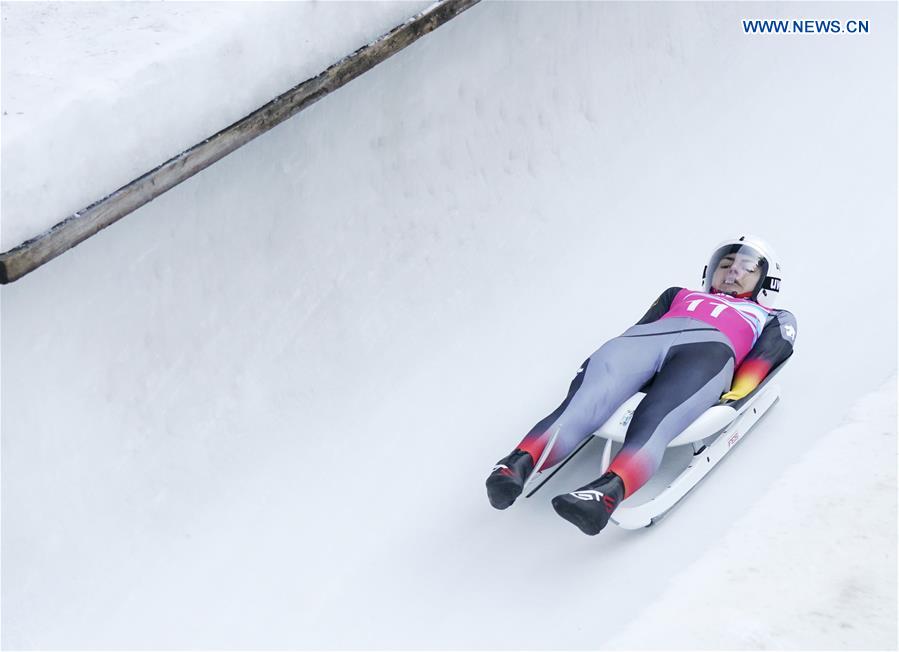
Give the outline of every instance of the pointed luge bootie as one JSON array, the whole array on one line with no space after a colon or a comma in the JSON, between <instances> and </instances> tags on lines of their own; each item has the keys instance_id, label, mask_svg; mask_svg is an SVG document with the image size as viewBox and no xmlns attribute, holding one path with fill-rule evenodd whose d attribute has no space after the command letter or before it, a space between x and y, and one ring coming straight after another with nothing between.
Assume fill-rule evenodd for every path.
<instances>
[{"instance_id":1,"label":"pointed luge bootie","mask_svg":"<svg viewBox=\"0 0 899 652\"><path fill-rule=\"evenodd\" d=\"M552 501L552 505L558 514L575 525L587 535L596 535L606 526L613 512L624 497L625 491L624 484L621 478L613 472L607 472L596 480L573 492L556 496Z\"/></svg>"},{"instance_id":2,"label":"pointed luge bootie","mask_svg":"<svg viewBox=\"0 0 899 652\"><path fill-rule=\"evenodd\" d=\"M533 470L534 466L534 461L531 455L524 451L517 449L509 455L498 462L494 467L486 482L488 498L492 506L497 509L505 509L512 505L515 500L521 493L525 482Z\"/></svg>"}]
</instances>

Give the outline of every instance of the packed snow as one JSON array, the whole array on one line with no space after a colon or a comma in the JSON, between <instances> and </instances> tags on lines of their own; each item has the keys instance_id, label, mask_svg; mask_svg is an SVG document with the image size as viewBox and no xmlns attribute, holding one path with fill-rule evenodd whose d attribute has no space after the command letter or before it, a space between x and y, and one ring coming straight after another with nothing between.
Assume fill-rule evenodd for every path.
<instances>
[{"instance_id":1,"label":"packed snow","mask_svg":"<svg viewBox=\"0 0 899 652\"><path fill-rule=\"evenodd\" d=\"M57 259L2 290L2 646L9 648L743 648L896 648L896 409L897 329L896 8L895 4L585 3L483 2L335 93ZM3 3L2 8L3 246L4 250L223 127L428 5L413 3ZM783 305L798 317L797 352L781 375L782 399L697 490L658 526L632 533L612 527L590 538L554 515L549 498L595 477L600 450L590 447L536 496L499 513L488 506L483 483L493 464L561 400L579 363L604 341L624 330L669 285L695 286L713 245L746 230L775 243L786 267ZM868 35L745 35L740 20L798 17L867 18Z\"/></svg>"},{"instance_id":2,"label":"packed snow","mask_svg":"<svg viewBox=\"0 0 899 652\"><path fill-rule=\"evenodd\" d=\"M432 3L418 2L11 2L2 4L2 129L3 217L0 244L5 252L248 114L286 90L319 73L336 60L372 40Z\"/></svg>"},{"instance_id":3,"label":"packed snow","mask_svg":"<svg viewBox=\"0 0 899 652\"><path fill-rule=\"evenodd\" d=\"M664 592L624 631L606 644L611 648L670 649L887 649L896 634L896 575L888 570L896 568L895 528L884 525L894 522L897 506L895 469L897 384L895 376L880 388L856 401L844 423L826 435L768 488L745 514L738 515L729 531L701 558L675 576ZM872 465L872 458L894 462ZM839 527L840 522L853 525L849 531Z\"/></svg>"}]
</instances>

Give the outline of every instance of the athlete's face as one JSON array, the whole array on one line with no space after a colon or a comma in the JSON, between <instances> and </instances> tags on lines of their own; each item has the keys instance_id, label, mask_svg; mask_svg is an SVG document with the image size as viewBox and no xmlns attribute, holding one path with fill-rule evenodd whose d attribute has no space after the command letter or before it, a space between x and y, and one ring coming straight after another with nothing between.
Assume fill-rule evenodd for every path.
<instances>
[{"instance_id":1,"label":"athlete's face","mask_svg":"<svg viewBox=\"0 0 899 652\"><path fill-rule=\"evenodd\" d=\"M758 258L738 253L726 255L720 260L713 276L712 286L722 292L736 295L753 292L761 277L762 271L758 263Z\"/></svg>"}]
</instances>

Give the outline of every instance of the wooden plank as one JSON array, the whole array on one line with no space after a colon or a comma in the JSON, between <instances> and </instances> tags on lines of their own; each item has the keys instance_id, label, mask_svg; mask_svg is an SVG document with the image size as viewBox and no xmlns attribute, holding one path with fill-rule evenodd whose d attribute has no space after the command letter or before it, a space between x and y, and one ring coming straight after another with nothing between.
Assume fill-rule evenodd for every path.
<instances>
[{"instance_id":1,"label":"wooden plank","mask_svg":"<svg viewBox=\"0 0 899 652\"><path fill-rule=\"evenodd\" d=\"M115 222L339 88L479 2L479 0L441 0L380 37L337 62L318 75L299 84L242 119L125 185L114 192L69 216L45 232L0 255L0 284L10 283L22 277Z\"/></svg>"}]
</instances>

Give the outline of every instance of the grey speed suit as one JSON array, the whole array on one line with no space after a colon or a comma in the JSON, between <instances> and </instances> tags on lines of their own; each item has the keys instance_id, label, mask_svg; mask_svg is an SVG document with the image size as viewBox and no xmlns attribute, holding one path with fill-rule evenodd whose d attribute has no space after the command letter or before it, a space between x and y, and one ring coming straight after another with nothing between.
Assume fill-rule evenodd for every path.
<instances>
[{"instance_id":1,"label":"grey speed suit","mask_svg":"<svg viewBox=\"0 0 899 652\"><path fill-rule=\"evenodd\" d=\"M675 317L635 325L603 345L587 359L577 373L562 404L533 428L517 447L538 460L553 434L558 434L543 466L548 468L563 460L588 436L606 421L618 407L653 379L646 396L637 408L629 425L624 444L609 468L622 478L628 496L646 482L658 468L667 445L693 421L730 389L735 359L734 350L727 336L708 323L687 317Z\"/></svg>"}]
</instances>

